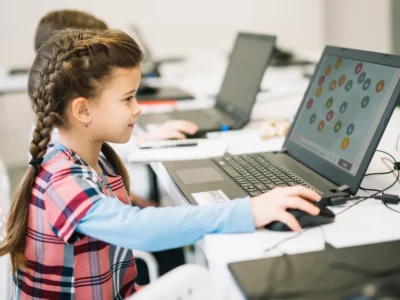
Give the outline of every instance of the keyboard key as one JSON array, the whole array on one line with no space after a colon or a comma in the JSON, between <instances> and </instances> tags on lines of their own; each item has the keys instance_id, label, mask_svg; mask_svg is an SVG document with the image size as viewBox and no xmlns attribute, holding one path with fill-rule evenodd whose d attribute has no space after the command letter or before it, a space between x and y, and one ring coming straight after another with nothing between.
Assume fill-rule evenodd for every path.
<instances>
[{"instance_id":1,"label":"keyboard key","mask_svg":"<svg viewBox=\"0 0 400 300\"><path fill-rule=\"evenodd\" d=\"M241 177L241 175L231 167L229 166L224 166L222 167L224 171L228 173L231 177L235 178L236 177ZM220 165L221 167L221 164Z\"/></svg>"},{"instance_id":2,"label":"keyboard key","mask_svg":"<svg viewBox=\"0 0 400 300\"><path fill-rule=\"evenodd\" d=\"M266 186L264 184L260 183L256 184L255 183L256 188L258 188L260 190L266 189Z\"/></svg>"},{"instance_id":3,"label":"keyboard key","mask_svg":"<svg viewBox=\"0 0 400 300\"><path fill-rule=\"evenodd\" d=\"M276 187L277 186L273 183L270 183L265 185L270 189L272 189Z\"/></svg>"},{"instance_id":4,"label":"keyboard key","mask_svg":"<svg viewBox=\"0 0 400 300\"><path fill-rule=\"evenodd\" d=\"M261 193L260 191L254 191L256 192L252 192L248 193L253 197L255 197L262 194Z\"/></svg>"}]
</instances>

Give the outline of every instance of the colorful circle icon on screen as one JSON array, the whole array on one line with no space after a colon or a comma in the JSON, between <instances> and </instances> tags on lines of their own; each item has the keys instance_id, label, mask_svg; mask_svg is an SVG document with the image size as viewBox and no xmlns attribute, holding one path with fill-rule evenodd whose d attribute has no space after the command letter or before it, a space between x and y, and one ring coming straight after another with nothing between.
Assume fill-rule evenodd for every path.
<instances>
[{"instance_id":1,"label":"colorful circle icon on screen","mask_svg":"<svg viewBox=\"0 0 400 300\"><path fill-rule=\"evenodd\" d=\"M326 102L326 108L328 109L332 106L333 102L333 97L330 97Z\"/></svg>"},{"instance_id":2,"label":"colorful circle icon on screen","mask_svg":"<svg viewBox=\"0 0 400 300\"><path fill-rule=\"evenodd\" d=\"M363 65L361 62L357 64L355 70L355 74L357 74L357 75L362 71Z\"/></svg>"},{"instance_id":3,"label":"colorful circle icon on screen","mask_svg":"<svg viewBox=\"0 0 400 300\"><path fill-rule=\"evenodd\" d=\"M365 96L362 100L361 102L361 106L362 108L366 108L368 105L370 101L370 97L369 96Z\"/></svg>"},{"instance_id":4,"label":"colorful circle icon on screen","mask_svg":"<svg viewBox=\"0 0 400 300\"><path fill-rule=\"evenodd\" d=\"M332 69L332 67L330 64L325 70L325 75L327 76L331 73Z\"/></svg>"},{"instance_id":5,"label":"colorful circle icon on screen","mask_svg":"<svg viewBox=\"0 0 400 300\"><path fill-rule=\"evenodd\" d=\"M337 133L340 131L342 125L341 121L338 121L334 126L334 132Z\"/></svg>"},{"instance_id":6,"label":"colorful circle icon on screen","mask_svg":"<svg viewBox=\"0 0 400 300\"><path fill-rule=\"evenodd\" d=\"M331 110L327 113L326 118L326 120L329 121L333 118L334 112L335 111Z\"/></svg>"},{"instance_id":7,"label":"colorful circle icon on screen","mask_svg":"<svg viewBox=\"0 0 400 300\"><path fill-rule=\"evenodd\" d=\"M320 97L323 91L323 89L321 86L317 88L316 93L316 97Z\"/></svg>"},{"instance_id":8,"label":"colorful circle icon on screen","mask_svg":"<svg viewBox=\"0 0 400 300\"><path fill-rule=\"evenodd\" d=\"M353 81L351 80L350 80L346 83L345 88L346 92L349 92L351 89L353 85Z\"/></svg>"},{"instance_id":9,"label":"colorful circle icon on screen","mask_svg":"<svg viewBox=\"0 0 400 300\"><path fill-rule=\"evenodd\" d=\"M340 107L340 109L339 109L341 113L343 113L347 110L348 104L347 102L343 102Z\"/></svg>"},{"instance_id":10,"label":"colorful circle icon on screen","mask_svg":"<svg viewBox=\"0 0 400 300\"><path fill-rule=\"evenodd\" d=\"M350 123L352 124L349 124L346 130L346 134L350 136L354 131L355 127L354 123Z\"/></svg>"},{"instance_id":11,"label":"colorful circle icon on screen","mask_svg":"<svg viewBox=\"0 0 400 300\"><path fill-rule=\"evenodd\" d=\"M338 85L341 86L344 84L344 83L346 79L346 77L347 76L343 75L339 78Z\"/></svg>"},{"instance_id":12,"label":"colorful circle icon on screen","mask_svg":"<svg viewBox=\"0 0 400 300\"><path fill-rule=\"evenodd\" d=\"M325 122L322 120L321 120L318 125L318 131L321 132L324 128Z\"/></svg>"},{"instance_id":13,"label":"colorful circle icon on screen","mask_svg":"<svg viewBox=\"0 0 400 300\"><path fill-rule=\"evenodd\" d=\"M370 88L371 83L371 79L369 78L365 80L362 87L364 91L368 90L369 86Z\"/></svg>"},{"instance_id":14,"label":"colorful circle icon on screen","mask_svg":"<svg viewBox=\"0 0 400 300\"><path fill-rule=\"evenodd\" d=\"M336 85L336 80L333 80L330 84L329 88L331 91L335 89Z\"/></svg>"},{"instance_id":15,"label":"colorful circle icon on screen","mask_svg":"<svg viewBox=\"0 0 400 300\"><path fill-rule=\"evenodd\" d=\"M349 145L350 141L349 137L345 137L342 141L341 144L341 149L345 150Z\"/></svg>"},{"instance_id":16,"label":"colorful circle icon on screen","mask_svg":"<svg viewBox=\"0 0 400 300\"><path fill-rule=\"evenodd\" d=\"M339 68L342 63L342 58L338 58L335 63L335 68Z\"/></svg>"},{"instance_id":17,"label":"colorful circle icon on screen","mask_svg":"<svg viewBox=\"0 0 400 300\"><path fill-rule=\"evenodd\" d=\"M309 123L312 124L315 122L316 118L316 114L314 114L316 113L312 114L309 120Z\"/></svg>"},{"instance_id":18,"label":"colorful circle icon on screen","mask_svg":"<svg viewBox=\"0 0 400 300\"><path fill-rule=\"evenodd\" d=\"M306 104L307 109L310 109L312 107L313 103L313 99L312 98L308 100L307 105Z\"/></svg>"},{"instance_id":19,"label":"colorful circle icon on screen","mask_svg":"<svg viewBox=\"0 0 400 300\"><path fill-rule=\"evenodd\" d=\"M385 85L385 84L384 80L381 80L377 83L376 88L376 92L379 93L382 91Z\"/></svg>"},{"instance_id":20,"label":"colorful circle icon on screen","mask_svg":"<svg viewBox=\"0 0 400 300\"><path fill-rule=\"evenodd\" d=\"M318 85L321 85L319 86L323 85L323 84L325 80L325 76L323 75L322 75L319 80L318 83Z\"/></svg>"},{"instance_id":21,"label":"colorful circle icon on screen","mask_svg":"<svg viewBox=\"0 0 400 300\"><path fill-rule=\"evenodd\" d=\"M359 76L357 80L358 83L360 84L364 81L366 77L366 73L364 72L362 72Z\"/></svg>"}]
</instances>

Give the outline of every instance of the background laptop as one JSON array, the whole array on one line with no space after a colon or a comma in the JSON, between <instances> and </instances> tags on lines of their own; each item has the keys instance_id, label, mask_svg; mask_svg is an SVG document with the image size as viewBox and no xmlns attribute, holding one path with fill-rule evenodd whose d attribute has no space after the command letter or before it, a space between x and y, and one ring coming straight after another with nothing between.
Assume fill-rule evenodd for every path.
<instances>
[{"instance_id":1,"label":"background laptop","mask_svg":"<svg viewBox=\"0 0 400 300\"><path fill-rule=\"evenodd\" d=\"M400 241L382 243L337 249L329 248L323 251L270 258L266 258L239 262L229 263L228 267L246 299L336 299L358 300L365 299L400 299L400 259L398 254L400 250ZM373 295L367 292L374 291Z\"/></svg>"},{"instance_id":2,"label":"background laptop","mask_svg":"<svg viewBox=\"0 0 400 300\"><path fill-rule=\"evenodd\" d=\"M152 78L161 76L159 69L159 67L162 63L175 62L179 62L181 59L174 58L166 59L159 61L154 60L151 52L143 36L140 31L139 27L135 25L131 27L131 35L139 45L144 55L144 60L142 64L142 82L137 93L136 97L138 101L159 100L189 100L194 99L193 95L181 88L173 86L160 86L152 85L150 80L148 83L145 78Z\"/></svg>"},{"instance_id":3,"label":"background laptop","mask_svg":"<svg viewBox=\"0 0 400 300\"><path fill-rule=\"evenodd\" d=\"M278 186L287 186L299 184L310 187L322 193L346 184L351 194L356 193L397 102L400 91L400 57L391 55L326 46L289 131L284 143L283 150L279 152L267 152L248 155L230 156L214 159L173 162L164 162L166 169L189 201L195 205L197 194L212 191L231 199L248 195L255 196Z\"/></svg>"},{"instance_id":4,"label":"background laptop","mask_svg":"<svg viewBox=\"0 0 400 300\"><path fill-rule=\"evenodd\" d=\"M230 129L240 129L249 121L252 108L259 90L261 81L265 72L266 68L271 60L275 43L276 37L274 36L244 33L238 33L235 43L220 91L217 97L217 101L215 107L208 109L178 111L174 111L169 113L141 115L138 120L139 124L144 127L150 124L162 123L171 119L182 119L190 121L198 125L200 133L215 131L220 131L222 126L226 126Z\"/></svg>"}]
</instances>

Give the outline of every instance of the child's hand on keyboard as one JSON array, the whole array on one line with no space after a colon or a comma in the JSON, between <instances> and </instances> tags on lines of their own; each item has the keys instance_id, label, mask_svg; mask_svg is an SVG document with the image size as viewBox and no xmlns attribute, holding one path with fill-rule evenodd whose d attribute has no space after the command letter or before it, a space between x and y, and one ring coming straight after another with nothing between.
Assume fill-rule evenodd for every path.
<instances>
[{"instance_id":1,"label":"child's hand on keyboard","mask_svg":"<svg viewBox=\"0 0 400 300\"><path fill-rule=\"evenodd\" d=\"M301 231L301 227L300 225L293 215L287 212L287 209L297 209L302 210L312 215L318 215L320 209L305 200L318 201L321 197L319 194L305 187L299 186L294 186L292 187L279 187L272 190L257 197L251 198L251 203L254 221L257 228L262 227L274 221L279 221L284 223L295 232Z\"/></svg>"}]
</instances>

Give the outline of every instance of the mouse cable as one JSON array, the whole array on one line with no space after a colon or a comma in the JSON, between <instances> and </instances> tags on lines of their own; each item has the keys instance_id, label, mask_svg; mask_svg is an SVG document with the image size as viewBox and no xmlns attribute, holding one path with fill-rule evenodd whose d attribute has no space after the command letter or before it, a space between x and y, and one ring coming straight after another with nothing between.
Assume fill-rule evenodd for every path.
<instances>
[{"instance_id":1,"label":"mouse cable","mask_svg":"<svg viewBox=\"0 0 400 300\"><path fill-rule=\"evenodd\" d=\"M359 200L359 201L351 205L340 212L336 214L336 216L341 214L353 207L364 201L368 199L372 199L381 200L384 205L388 208L396 212L400 213L400 212L388 206L388 204L400 204L400 197L397 195L389 194L385 194L384 192L394 186L398 181L400 177L400 169L397 165L399 164L393 156L393 155L381 150L375 150L385 154L392 158L394 166L393 170L389 173L397 171L396 180L386 188L382 190L372 189L360 187L361 190L375 192L374 194L367 196L342 197L332 198L331 202L333 206L337 205L341 205L351 200ZM383 172L381 173L372 173L366 175L380 175L388 172ZM382 194L381 197L377 195Z\"/></svg>"}]
</instances>

